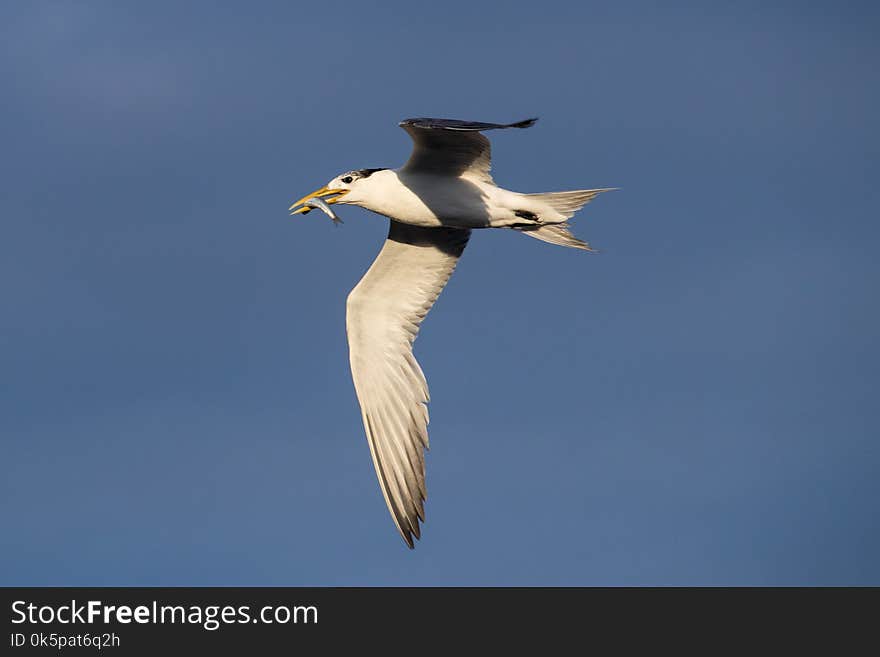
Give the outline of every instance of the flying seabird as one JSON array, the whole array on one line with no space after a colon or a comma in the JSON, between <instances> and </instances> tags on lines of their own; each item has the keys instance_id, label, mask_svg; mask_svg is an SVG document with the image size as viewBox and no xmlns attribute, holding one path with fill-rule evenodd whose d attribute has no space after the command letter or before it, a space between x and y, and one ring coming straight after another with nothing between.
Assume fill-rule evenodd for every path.
<instances>
[{"instance_id":1,"label":"flying seabird","mask_svg":"<svg viewBox=\"0 0 880 657\"><path fill-rule=\"evenodd\" d=\"M362 207L390 218L389 236L372 265L347 297L346 322L351 371L374 466L386 504L404 541L412 548L419 537L426 496L424 450L428 448L428 389L426 379L411 350L421 323L452 274L474 228L508 228L547 242L592 252L590 245L571 234L567 222L583 205L608 188L531 194L516 193L496 186L490 174L490 143L482 131L533 126L535 118L509 124L484 123L445 119L414 118L399 122L415 144L408 162L398 169L372 168L346 171L290 206L291 215L310 211L309 199Z\"/></svg>"}]
</instances>

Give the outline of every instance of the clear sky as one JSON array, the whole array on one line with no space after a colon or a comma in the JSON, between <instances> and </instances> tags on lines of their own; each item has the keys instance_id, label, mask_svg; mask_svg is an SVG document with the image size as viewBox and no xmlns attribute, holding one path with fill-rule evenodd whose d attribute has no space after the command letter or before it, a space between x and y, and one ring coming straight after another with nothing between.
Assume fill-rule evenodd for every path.
<instances>
[{"instance_id":1,"label":"clear sky","mask_svg":"<svg viewBox=\"0 0 880 657\"><path fill-rule=\"evenodd\" d=\"M91 585L609 585L880 584L880 346L878 207L880 203L880 12L875 3L448 2L4 3L0 22L2 100L0 322L0 584ZM339 229L318 213L289 218L289 203L349 168L399 166L411 144L396 122L412 115L509 122L538 115L534 129L493 134L496 182L526 192L618 185L576 216L575 232L603 251L595 257L502 231L478 231L415 344L432 391L427 521L417 550L408 551L394 529L375 478L348 369L343 302L385 240L386 220L356 208L342 208Z\"/></svg>"}]
</instances>

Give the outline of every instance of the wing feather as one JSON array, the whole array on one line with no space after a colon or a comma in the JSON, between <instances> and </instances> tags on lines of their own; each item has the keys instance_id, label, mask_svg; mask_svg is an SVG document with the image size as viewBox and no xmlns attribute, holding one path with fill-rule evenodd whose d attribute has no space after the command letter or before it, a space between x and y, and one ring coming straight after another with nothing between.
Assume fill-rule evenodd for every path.
<instances>
[{"instance_id":1,"label":"wing feather","mask_svg":"<svg viewBox=\"0 0 880 657\"><path fill-rule=\"evenodd\" d=\"M480 132L487 130L513 128L528 128L536 122L535 118L509 124L475 122L447 119L416 118L403 120L400 125L413 139L414 149L402 171L428 173L471 177L486 182L493 182L490 174L491 164L491 150L490 141Z\"/></svg>"},{"instance_id":2,"label":"wing feather","mask_svg":"<svg viewBox=\"0 0 880 657\"><path fill-rule=\"evenodd\" d=\"M426 379L412 352L412 346L422 322L451 275L468 240L471 231L451 228L421 228L392 221L387 240L373 264L348 297L346 323L353 381L361 408L364 426L376 472L387 506L402 537L411 548L420 536L419 522L424 520L424 502L426 498L424 449L428 448L428 389Z\"/></svg>"}]
</instances>

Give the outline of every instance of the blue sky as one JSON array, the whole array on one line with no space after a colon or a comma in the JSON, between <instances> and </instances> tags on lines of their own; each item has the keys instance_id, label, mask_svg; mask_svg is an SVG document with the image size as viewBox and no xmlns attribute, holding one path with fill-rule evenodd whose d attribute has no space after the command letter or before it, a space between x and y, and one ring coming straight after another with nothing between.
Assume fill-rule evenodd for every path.
<instances>
[{"instance_id":1,"label":"blue sky","mask_svg":"<svg viewBox=\"0 0 880 657\"><path fill-rule=\"evenodd\" d=\"M450 3L408 3L26 3L1 9L3 239L0 243L0 441L0 583L44 585L612 585L880 584L880 458L877 393L880 388L878 218L880 158L879 12L872 3ZM424 115L488 121L541 117L533 129L493 135L496 182L522 192L618 185L578 214L574 229L604 252L595 257L501 231L477 232L415 346L432 391L427 517L422 541L410 552L396 534L375 479L348 370L343 300L377 253L387 231L383 218L345 207L339 229L317 213L289 219L288 204L348 168L400 165L411 147L397 120Z\"/></svg>"}]
</instances>

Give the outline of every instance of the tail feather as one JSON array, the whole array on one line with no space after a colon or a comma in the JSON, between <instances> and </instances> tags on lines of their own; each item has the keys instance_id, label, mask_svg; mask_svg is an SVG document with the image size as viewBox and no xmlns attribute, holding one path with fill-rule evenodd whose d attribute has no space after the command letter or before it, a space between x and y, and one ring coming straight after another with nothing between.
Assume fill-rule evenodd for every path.
<instances>
[{"instance_id":1,"label":"tail feather","mask_svg":"<svg viewBox=\"0 0 880 657\"><path fill-rule=\"evenodd\" d=\"M553 224L523 227L517 227L516 229L528 236L553 244L575 248L595 253L597 251L591 247L589 243L579 239L570 232L570 227L568 223Z\"/></svg>"},{"instance_id":2,"label":"tail feather","mask_svg":"<svg viewBox=\"0 0 880 657\"><path fill-rule=\"evenodd\" d=\"M525 218L534 218L545 223L513 225L513 228L531 237L553 244L575 248L591 252L596 252L588 243L574 236L567 221L588 202L603 192L613 190L617 188L602 188L598 189L565 191L522 195L535 202L529 209L516 214Z\"/></svg>"},{"instance_id":3,"label":"tail feather","mask_svg":"<svg viewBox=\"0 0 880 657\"><path fill-rule=\"evenodd\" d=\"M547 205L567 219L571 217L586 204L602 192L611 191L617 188L602 188L600 189L566 191L528 194L523 195Z\"/></svg>"}]
</instances>

